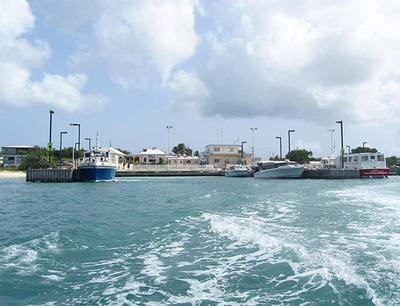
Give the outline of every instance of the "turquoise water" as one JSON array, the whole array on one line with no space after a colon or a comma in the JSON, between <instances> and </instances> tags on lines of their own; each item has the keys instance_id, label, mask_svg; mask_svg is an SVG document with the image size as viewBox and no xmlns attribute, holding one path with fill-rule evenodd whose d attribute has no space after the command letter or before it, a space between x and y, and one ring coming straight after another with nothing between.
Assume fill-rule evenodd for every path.
<instances>
[{"instance_id":1,"label":"turquoise water","mask_svg":"<svg viewBox=\"0 0 400 306\"><path fill-rule=\"evenodd\" d=\"M257 180L252 178L194 177L190 178L123 178L117 183L81 183L59 184L26 183L21 179L0 179L0 305L53 304L117 305L156 304L287 304L400 305L400 179L395 177L385 180Z\"/></svg>"}]
</instances>

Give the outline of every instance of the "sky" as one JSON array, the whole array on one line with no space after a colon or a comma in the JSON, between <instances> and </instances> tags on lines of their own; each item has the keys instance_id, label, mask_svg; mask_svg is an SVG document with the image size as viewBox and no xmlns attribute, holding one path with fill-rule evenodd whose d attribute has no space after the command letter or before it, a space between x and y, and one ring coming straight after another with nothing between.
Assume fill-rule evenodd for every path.
<instances>
[{"instance_id":1,"label":"sky","mask_svg":"<svg viewBox=\"0 0 400 306\"><path fill-rule=\"evenodd\" d=\"M291 138L292 148L304 148L313 152L315 156L328 156L331 152L330 129L334 129L335 153L339 153L340 129L337 120L344 121L344 146L360 147L364 141L388 155L399 155L400 117L400 2L396 0L327 0L323 1L301 0L213 0L40 0L0 0L0 134L0 145L47 145L49 134L49 109L54 110L53 125L53 144L58 148L60 131L68 131L63 143L71 146L76 140L76 132L68 123L80 122L82 136L94 139L97 131L103 146L111 145L136 152L153 145L166 150L168 145L167 125L173 126L170 132L170 148L181 141L195 150L203 151L206 144L247 142L244 149L251 152L252 140L251 128L257 128L254 134L255 153L262 158L279 153L278 135L283 137L283 154L287 152L287 131L294 128Z\"/></svg>"}]
</instances>

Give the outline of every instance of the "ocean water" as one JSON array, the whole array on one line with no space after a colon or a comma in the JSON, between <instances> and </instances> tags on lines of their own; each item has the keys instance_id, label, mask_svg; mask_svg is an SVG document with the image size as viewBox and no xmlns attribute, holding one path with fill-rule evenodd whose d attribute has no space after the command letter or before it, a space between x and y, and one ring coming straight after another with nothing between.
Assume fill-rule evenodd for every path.
<instances>
[{"instance_id":1,"label":"ocean water","mask_svg":"<svg viewBox=\"0 0 400 306\"><path fill-rule=\"evenodd\" d=\"M0 305L150 305L169 304L192 305L236 304L257 305L327 305L400 305L400 178L394 177L383 180L256 180L251 178L199 177L166 178L125 178L115 183L81 183L59 184L25 183L23 179L0 179Z\"/></svg>"}]
</instances>

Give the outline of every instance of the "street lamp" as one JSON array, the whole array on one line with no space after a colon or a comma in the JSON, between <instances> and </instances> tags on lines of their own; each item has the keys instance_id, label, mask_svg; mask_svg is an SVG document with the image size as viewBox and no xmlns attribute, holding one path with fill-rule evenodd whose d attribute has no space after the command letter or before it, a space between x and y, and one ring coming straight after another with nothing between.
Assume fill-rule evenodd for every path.
<instances>
[{"instance_id":1,"label":"street lamp","mask_svg":"<svg viewBox=\"0 0 400 306\"><path fill-rule=\"evenodd\" d=\"M333 129L328 129L329 134L330 132L331 147L331 154L332 158L334 154L334 148L333 137L333 133L336 131Z\"/></svg>"},{"instance_id":2,"label":"street lamp","mask_svg":"<svg viewBox=\"0 0 400 306\"><path fill-rule=\"evenodd\" d=\"M290 135L292 133L296 131L292 129L289 129L288 132L288 152L289 154L291 150Z\"/></svg>"},{"instance_id":3,"label":"street lamp","mask_svg":"<svg viewBox=\"0 0 400 306\"><path fill-rule=\"evenodd\" d=\"M50 116L49 121L50 121L49 134L49 141L48 146L49 154L48 158L50 164L51 161L51 157L52 143L52 120L54 112L55 111L51 110L49 112Z\"/></svg>"},{"instance_id":4,"label":"street lamp","mask_svg":"<svg viewBox=\"0 0 400 306\"><path fill-rule=\"evenodd\" d=\"M170 129L174 128L172 127L174 126L168 125L166 126L167 130L167 146L168 144L167 150L168 148L167 152L168 151L167 155L171 154L170 153Z\"/></svg>"},{"instance_id":5,"label":"street lamp","mask_svg":"<svg viewBox=\"0 0 400 306\"><path fill-rule=\"evenodd\" d=\"M363 148L365 148L365 144L367 144L367 142L363 142L362 145Z\"/></svg>"},{"instance_id":6,"label":"street lamp","mask_svg":"<svg viewBox=\"0 0 400 306\"><path fill-rule=\"evenodd\" d=\"M61 131L63 132L60 132L60 152L62 149L62 139L63 135L69 133L65 131Z\"/></svg>"},{"instance_id":7,"label":"street lamp","mask_svg":"<svg viewBox=\"0 0 400 306\"><path fill-rule=\"evenodd\" d=\"M246 142L247 144L247 141L242 141L241 144L241 155L242 161L243 163L244 154L244 150L243 146Z\"/></svg>"},{"instance_id":8,"label":"street lamp","mask_svg":"<svg viewBox=\"0 0 400 306\"><path fill-rule=\"evenodd\" d=\"M78 123L70 123L70 126L77 127L78 127L78 143L76 143L74 142L74 147L72 149L72 159L74 167L75 169L75 159L74 155L76 146L76 144L78 144L78 156L79 158L80 144L80 124ZM75 139L73 140L75 141Z\"/></svg>"},{"instance_id":9,"label":"street lamp","mask_svg":"<svg viewBox=\"0 0 400 306\"><path fill-rule=\"evenodd\" d=\"M254 164L255 155L254 148L254 134L256 130L257 132L257 128L256 127L254 128L250 128L250 129L252 132L252 164Z\"/></svg>"},{"instance_id":10,"label":"street lamp","mask_svg":"<svg viewBox=\"0 0 400 306\"><path fill-rule=\"evenodd\" d=\"M87 140L89 144L89 150L88 151L90 152L92 147L91 146L91 138L85 138L85 140Z\"/></svg>"},{"instance_id":11,"label":"street lamp","mask_svg":"<svg viewBox=\"0 0 400 306\"><path fill-rule=\"evenodd\" d=\"M343 157L344 153L343 136L343 122L341 119L340 121L336 121L336 123L340 124L341 132L341 165L343 169L344 167L344 161Z\"/></svg>"},{"instance_id":12,"label":"street lamp","mask_svg":"<svg viewBox=\"0 0 400 306\"><path fill-rule=\"evenodd\" d=\"M351 150L350 146L346 146L346 147L348 150L348 154L350 154Z\"/></svg>"},{"instance_id":13,"label":"street lamp","mask_svg":"<svg viewBox=\"0 0 400 306\"><path fill-rule=\"evenodd\" d=\"M276 136L276 139L279 139L280 145L280 159L282 159L282 137L278 136Z\"/></svg>"}]
</instances>

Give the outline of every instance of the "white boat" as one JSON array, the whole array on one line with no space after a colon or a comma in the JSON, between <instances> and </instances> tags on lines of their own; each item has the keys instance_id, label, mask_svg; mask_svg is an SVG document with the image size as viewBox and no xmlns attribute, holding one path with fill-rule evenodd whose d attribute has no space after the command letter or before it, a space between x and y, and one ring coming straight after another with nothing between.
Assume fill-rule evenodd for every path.
<instances>
[{"instance_id":1,"label":"white boat","mask_svg":"<svg viewBox=\"0 0 400 306\"><path fill-rule=\"evenodd\" d=\"M387 178L389 174L389 168L387 168L385 157L382 153L377 152L375 153L360 153L344 154L343 159L343 163L344 169L352 169L360 171L360 177L365 178L375 178L373 177L382 178ZM338 156L336 160L336 168L342 168L341 156Z\"/></svg>"},{"instance_id":2,"label":"white boat","mask_svg":"<svg viewBox=\"0 0 400 306\"><path fill-rule=\"evenodd\" d=\"M287 160L285 161L267 161L259 163L260 171L255 173L253 177L258 178L271 179L278 178L300 178L304 170L304 166L298 164L298 163L291 161Z\"/></svg>"},{"instance_id":3,"label":"white boat","mask_svg":"<svg viewBox=\"0 0 400 306\"><path fill-rule=\"evenodd\" d=\"M227 168L225 172L225 176L230 177L245 177L249 176L250 173L248 168L246 166L242 165L233 165L228 168Z\"/></svg>"}]
</instances>

